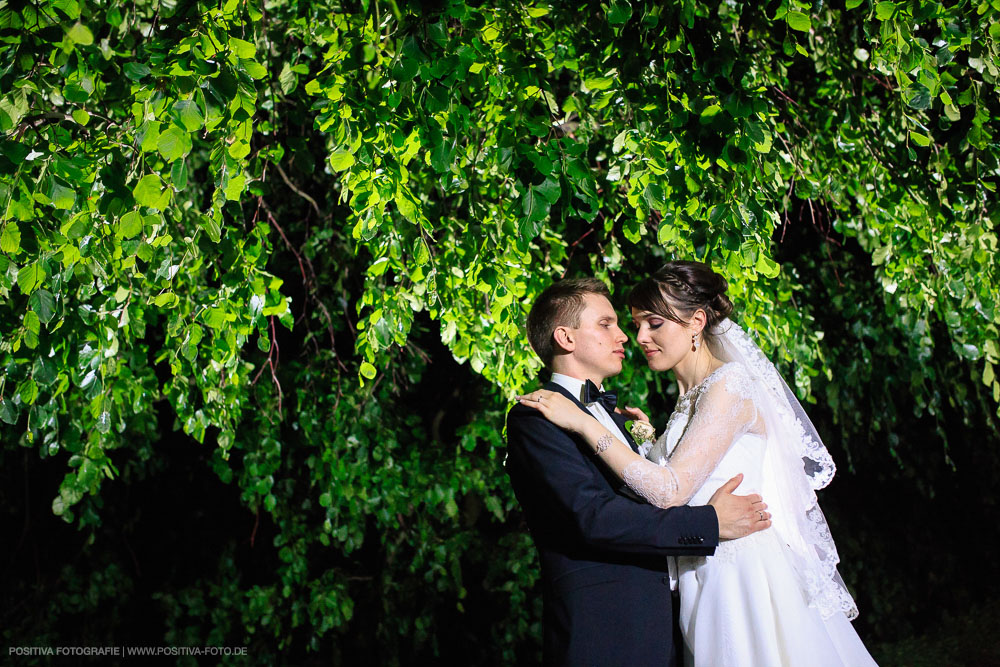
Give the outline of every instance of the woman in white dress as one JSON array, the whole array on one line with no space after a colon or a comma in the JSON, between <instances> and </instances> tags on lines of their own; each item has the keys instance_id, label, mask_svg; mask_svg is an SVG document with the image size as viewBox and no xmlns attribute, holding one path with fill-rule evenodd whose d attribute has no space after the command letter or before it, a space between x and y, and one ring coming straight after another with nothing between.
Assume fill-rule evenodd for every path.
<instances>
[{"instance_id":1,"label":"woman in white dress","mask_svg":"<svg viewBox=\"0 0 1000 667\"><path fill-rule=\"evenodd\" d=\"M810 666L858 666L875 664L850 623L859 612L836 569L839 557L814 492L830 483L836 467L802 408L772 364L739 326L727 319L733 308L726 294L727 282L703 263L673 261L642 282L628 296L638 340L652 370L674 370L681 396L663 434L642 457L563 395L540 390L519 398L523 404L539 409L553 423L580 434L609 468L639 495L658 507L707 504L713 490L738 474L743 474L742 492L760 492L772 513L772 528L738 540L722 541L712 557L679 557L677 564L681 606L678 620L685 640L686 664L699 667ZM648 421L639 409L624 410L635 419Z\"/></svg>"}]
</instances>

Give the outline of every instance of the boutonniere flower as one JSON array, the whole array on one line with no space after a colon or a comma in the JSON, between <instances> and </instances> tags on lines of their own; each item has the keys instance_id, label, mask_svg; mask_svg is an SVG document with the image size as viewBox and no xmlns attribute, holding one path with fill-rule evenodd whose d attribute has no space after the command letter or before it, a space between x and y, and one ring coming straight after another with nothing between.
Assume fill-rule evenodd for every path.
<instances>
[{"instance_id":1,"label":"boutonniere flower","mask_svg":"<svg viewBox=\"0 0 1000 667\"><path fill-rule=\"evenodd\" d=\"M652 442L655 438L655 428L648 422L634 420L629 424L629 429L631 434L637 443Z\"/></svg>"}]
</instances>

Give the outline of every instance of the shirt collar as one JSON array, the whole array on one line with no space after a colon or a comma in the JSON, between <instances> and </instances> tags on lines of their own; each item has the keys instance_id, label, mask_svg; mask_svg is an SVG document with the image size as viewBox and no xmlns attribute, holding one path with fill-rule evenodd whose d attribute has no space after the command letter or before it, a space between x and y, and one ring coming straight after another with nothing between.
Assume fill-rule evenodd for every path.
<instances>
[{"instance_id":1,"label":"shirt collar","mask_svg":"<svg viewBox=\"0 0 1000 667\"><path fill-rule=\"evenodd\" d=\"M569 393L582 403L583 402L584 388L586 381L558 373L553 373L551 377L552 382L561 386L566 389ZM598 388L603 392L603 384Z\"/></svg>"}]
</instances>

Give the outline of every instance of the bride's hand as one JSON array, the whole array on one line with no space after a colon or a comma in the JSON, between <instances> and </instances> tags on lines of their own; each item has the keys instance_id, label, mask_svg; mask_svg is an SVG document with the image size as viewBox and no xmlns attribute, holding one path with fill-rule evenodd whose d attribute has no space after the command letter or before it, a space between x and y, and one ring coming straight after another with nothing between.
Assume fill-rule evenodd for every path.
<instances>
[{"instance_id":1,"label":"bride's hand","mask_svg":"<svg viewBox=\"0 0 1000 667\"><path fill-rule=\"evenodd\" d=\"M623 408L617 406L615 411L624 415L630 419L648 423L651 421L644 412L636 407L629 407L627 406Z\"/></svg>"},{"instance_id":2,"label":"bride's hand","mask_svg":"<svg viewBox=\"0 0 1000 667\"><path fill-rule=\"evenodd\" d=\"M548 420L561 428L573 431L579 431L586 418L586 414L569 399L559 393L546 390L537 390L525 395L517 396L517 400L523 405L536 409Z\"/></svg>"}]
</instances>

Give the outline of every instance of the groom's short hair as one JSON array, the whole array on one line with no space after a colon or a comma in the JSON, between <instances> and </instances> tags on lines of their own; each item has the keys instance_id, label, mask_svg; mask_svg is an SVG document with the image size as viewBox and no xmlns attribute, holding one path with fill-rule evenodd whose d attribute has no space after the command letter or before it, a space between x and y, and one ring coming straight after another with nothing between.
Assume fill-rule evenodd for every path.
<instances>
[{"instance_id":1,"label":"groom's short hair","mask_svg":"<svg viewBox=\"0 0 1000 667\"><path fill-rule=\"evenodd\" d=\"M598 278L580 278L560 281L552 284L541 293L533 305L527 317L527 332L530 345L547 368L551 368L556 349L553 335L556 327L560 326L579 327L581 314L584 308L584 295L589 294L597 294L610 300L611 296L607 286Z\"/></svg>"}]
</instances>

